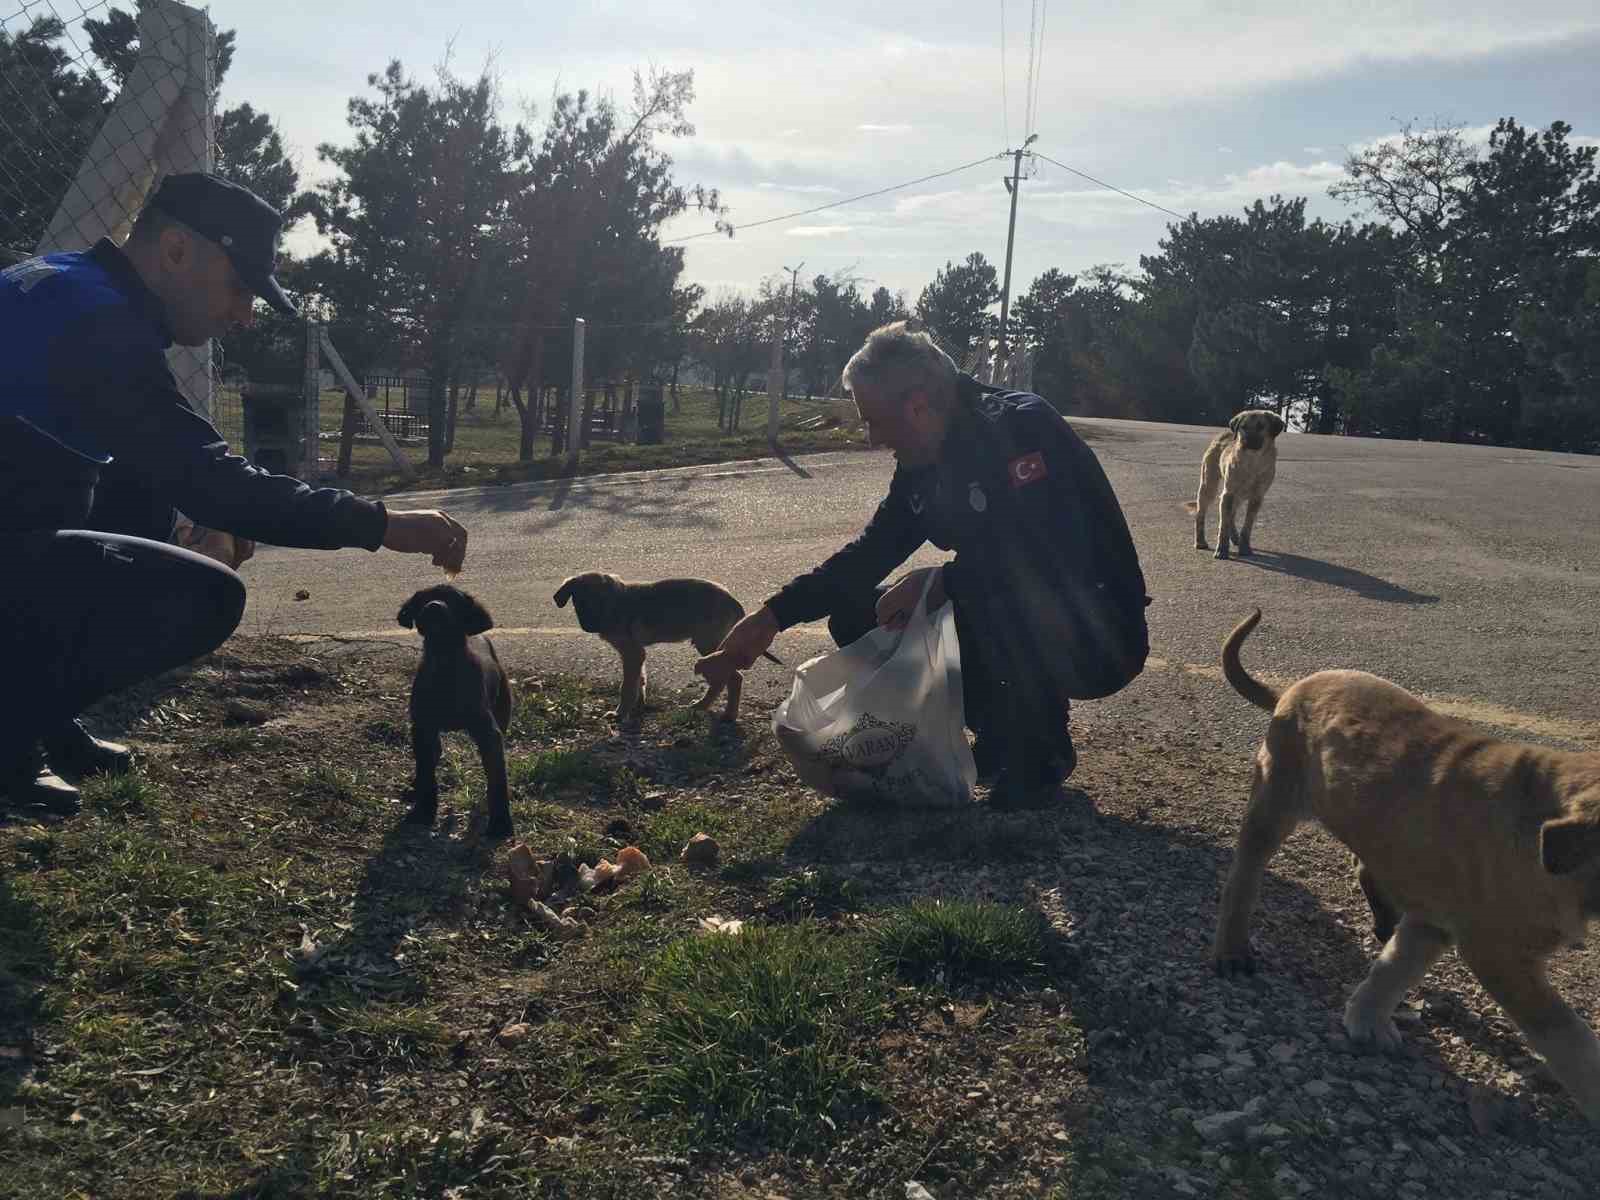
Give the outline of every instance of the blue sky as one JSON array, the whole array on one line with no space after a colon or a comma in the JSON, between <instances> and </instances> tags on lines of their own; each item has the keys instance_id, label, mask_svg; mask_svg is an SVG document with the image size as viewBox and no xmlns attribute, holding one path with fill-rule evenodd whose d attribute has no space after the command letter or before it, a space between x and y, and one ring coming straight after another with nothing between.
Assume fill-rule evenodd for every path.
<instances>
[{"instance_id":1,"label":"blue sky","mask_svg":"<svg viewBox=\"0 0 1600 1200\"><path fill-rule=\"evenodd\" d=\"M1448 121L1482 131L1503 115L1536 127L1564 118L1581 138L1600 138L1600 8L1593 0L1324 2L1312 5L1152 2L1092 6L1017 0L983 3L773 3L409 4L356 0L333 5L284 0L272 4L219 2L209 10L220 28L236 28L238 48L222 102L248 101L275 116L306 177L318 177L317 143L346 141L345 104L393 56L424 80L447 54L456 72L473 75L488 62L500 79L509 119L531 103L542 117L554 89L609 90L625 102L632 69L647 64L696 71L695 136L670 145L681 181L719 187L735 223L759 220L958 166L1019 143L1023 134L1030 19L1043 12L1033 129L1040 152L1180 212L1229 213L1270 192L1310 196L1313 213L1340 219L1351 211L1325 194L1350 149L1393 133L1399 120ZM1007 202L1000 160L959 175L800 220L688 243L686 276L709 289L753 290L763 277L804 262L804 276L842 271L914 296L942 264L979 249L999 266L1005 253ZM1022 186L1013 291L1052 265L1071 271L1106 262L1135 267L1140 253L1154 250L1169 218L1045 164ZM666 237L699 231L710 223L691 212L668 226ZM304 250L311 238L303 228L290 243ZM1002 11L1007 34L1002 72Z\"/></svg>"}]
</instances>

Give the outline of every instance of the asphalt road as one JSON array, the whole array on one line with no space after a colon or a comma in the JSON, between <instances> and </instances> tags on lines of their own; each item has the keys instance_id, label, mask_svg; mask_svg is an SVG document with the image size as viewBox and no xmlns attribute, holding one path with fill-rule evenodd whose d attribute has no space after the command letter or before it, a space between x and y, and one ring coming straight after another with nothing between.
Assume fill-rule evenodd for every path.
<instances>
[{"instance_id":1,"label":"asphalt road","mask_svg":"<svg viewBox=\"0 0 1600 1200\"><path fill-rule=\"evenodd\" d=\"M1254 559L1219 562L1192 547L1192 520L1181 507L1193 495L1208 428L1088 419L1075 424L1095 449L1124 505L1151 590L1152 663L1143 677L1115 698L1079 706L1075 719L1206 747L1245 748L1259 736L1264 718L1230 691L1216 673L1220 642L1235 622L1260 605L1266 617L1244 651L1247 666L1282 680L1332 665L1373 671L1507 733L1600 749L1600 459L1505 449L1284 434L1276 480L1256 526ZM458 582L487 602L497 620L496 645L515 669L573 669L616 680L615 655L550 601L562 578L583 570L608 570L636 580L695 574L719 580L752 608L796 573L814 565L858 531L886 489L893 463L885 453L842 453L533 485L390 498L391 506L444 507L471 530L467 568ZM412 649L419 639L395 625L394 613L413 589L440 581L442 575L414 556L262 548L243 570L251 596L241 632L379 638ZM820 623L783 633L773 650L795 665L829 645ZM651 651L654 685L690 682L688 647ZM787 690L788 672L764 663L753 670L746 695L766 699ZM912 562L937 562L943 555L927 546Z\"/></svg>"}]
</instances>

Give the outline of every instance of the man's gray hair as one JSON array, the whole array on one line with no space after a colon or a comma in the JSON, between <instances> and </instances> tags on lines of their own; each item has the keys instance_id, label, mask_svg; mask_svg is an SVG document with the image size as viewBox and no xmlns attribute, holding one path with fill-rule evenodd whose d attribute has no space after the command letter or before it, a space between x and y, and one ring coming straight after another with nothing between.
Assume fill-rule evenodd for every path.
<instances>
[{"instance_id":1,"label":"man's gray hair","mask_svg":"<svg viewBox=\"0 0 1600 1200\"><path fill-rule=\"evenodd\" d=\"M935 412L946 413L953 411L956 402L958 369L954 361L938 346L926 331L912 328L910 322L902 320L884 325L872 331L844 368L842 379L844 387L854 393L858 387L867 387L893 395L903 395L914 390L923 390Z\"/></svg>"}]
</instances>

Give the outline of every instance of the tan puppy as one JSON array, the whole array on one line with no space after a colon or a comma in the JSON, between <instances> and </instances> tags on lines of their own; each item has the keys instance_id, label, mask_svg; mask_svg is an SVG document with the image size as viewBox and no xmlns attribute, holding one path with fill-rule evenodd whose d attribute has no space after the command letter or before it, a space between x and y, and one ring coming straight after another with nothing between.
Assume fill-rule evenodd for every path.
<instances>
[{"instance_id":1,"label":"tan puppy","mask_svg":"<svg viewBox=\"0 0 1600 1200\"><path fill-rule=\"evenodd\" d=\"M623 676L619 707L610 714L626 725L637 722L647 692L646 645L689 641L702 656L712 653L745 612L739 601L717 583L695 578L668 579L652 583L629 583L614 575L592 572L567 578L552 598L559 608L572 601L582 630L596 634L618 651L622 660ZM728 684L724 720L736 720L742 688L742 675L736 672ZM722 689L711 686L694 707L707 710Z\"/></svg>"},{"instance_id":2,"label":"tan puppy","mask_svg":"<svg viewBox=\"0 0 1600 1200\"><path fill-rule=\"evenodd\" d=\"M1195 547L1208 549L1205 533L1206 511L1220 490L1218 547L1214 557L1228 559L1230 541L1237 544L1240 556L1251 555L1250 537L1258 511L1274 478L1277 454L1276 439L1285 429L1284 421L1273 412L1249 408L1236 414L1229 422L1229 427L1212 439L1202 459L1202 471L1197 500L1185 503L1185 510L1195 515ZM1242 528L1235 529L1236 506L1241 503L1246 505Z\"/></svg>"},{"instance_id":3,"label":"tan puppy","mask_svg":"<svg viewBox=\"0 0 1600 1200\"><path fill-rule=\"evenodd\" d=\"M1600 1041L1546 980L1545 961L1555 950L1578 942L1600 909L1600 754L1565 752L1503 741L1467 724L1439 715L1401 687L1361 671L1327 670L1310 675L1280 694L1250 676L1239 663L1240 646L1261 617L1259 609L1230 633L1222 653L1223 672L1236 691L1273 716L1255 762L1252 793L1221 902L1214 951L1217 969L1225 975L1254 970L1247 930L1267 861L1301 820L1315 819L1355 853L1385 902L1401 915L1397 928L1343 1012L1349 1037L1391 1048L1400 1043L1391 1015L1399 1002L1452 941L1466 965L1512 1018L1590 1120L1600 1124Z\"/></svg>"}]
</instances>

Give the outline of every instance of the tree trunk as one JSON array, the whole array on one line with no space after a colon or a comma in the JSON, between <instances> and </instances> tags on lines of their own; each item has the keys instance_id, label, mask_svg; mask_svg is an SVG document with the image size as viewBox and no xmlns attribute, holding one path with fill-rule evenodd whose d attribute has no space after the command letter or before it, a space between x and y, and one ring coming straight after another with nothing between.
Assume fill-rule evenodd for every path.
<instances>
[{"instance_id":1,"label":"tree trunk","mask_svg":"<svg viewBox=\"0 0 1600 1200\"><path fill-rule=\"evenodd\" d=\"M510 397L518 411L520 424L518 462L532 462L534 439L537 426L531 410L533 406L531 395L528 405L523 405L519 387L513 386L510 391Z\"/></svg>"},{"instance_id":2,"label":"tree trunk","mask_svg":"<svg viewBox=\"0 0 1600 1200\"><path fill-rule=\"evenodd\" d=\"M680 360L674 360L670 385L670 391L673 414L680 413L680 405L678 387L679 368L681 364Z\"/></svg>"}]
</instances>

